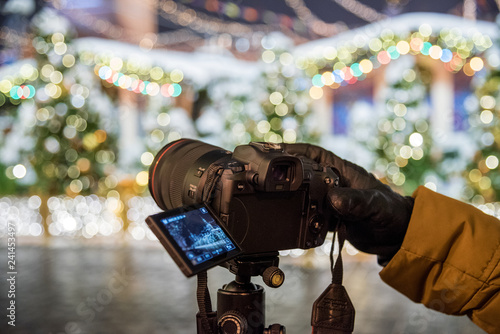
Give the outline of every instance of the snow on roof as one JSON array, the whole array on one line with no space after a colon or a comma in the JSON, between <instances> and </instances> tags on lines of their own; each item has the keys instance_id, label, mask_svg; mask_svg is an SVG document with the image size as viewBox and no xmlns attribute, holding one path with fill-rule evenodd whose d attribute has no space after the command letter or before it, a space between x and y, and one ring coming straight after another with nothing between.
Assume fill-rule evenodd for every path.
<instances>
[{"instance_id":1,"label":"snow on roof","mask_svg":"<svg viewBox=\"0 0 500 334\"><path fill-rule=\"evenodd\" d=\"M98 54L106 54L115 55L128 60L132 60L142 64L149 64L153 66L159 66L167 70L179 69L184 73L184 77L192 82L194 86L204 86L214 79L227 77L236 78L241 77L247 79L256 76L260 72L258 69L259 63L245 61L224 55L198 52L182 52L160 49L155 49L148 51L143 50L138 46L118 41L96 38L81 38L73 41L78 51L88 51Z\"/></svg>"},{"instance_id":2,"label":"snow on roof","mask_svg":"<svg viewBox=\"0 0 500 334\"><path fill-rule=\"evenodd\" d=\"M305 43L296 47L293 53L294 56L317 57L322 57L324 48L333 46L337 46L351 42L359 39L367 41L372 38L377 37L386 29L391 30L396 35L404 35L411 31L417 31L422 24L427 24L435 31L439 31L446 28L451 29L457 29L465 36L471 37L477 33L487 35L493 40L498 37L498 26L494 23L482 21L474 21L453 15L437 13L408 13L374 23L342 33L333 37L321 39Z\"/></svg>"}]
</instances>

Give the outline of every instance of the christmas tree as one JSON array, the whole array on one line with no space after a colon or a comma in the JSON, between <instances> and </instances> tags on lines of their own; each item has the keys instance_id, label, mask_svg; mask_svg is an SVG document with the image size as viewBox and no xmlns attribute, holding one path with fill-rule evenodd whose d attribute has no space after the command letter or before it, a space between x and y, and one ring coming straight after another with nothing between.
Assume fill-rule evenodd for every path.
<instances>
[{"instance_id":1,"label":"christmas tree","mask_svg":"<svg viewBox=\"0 0 500 334\"><path fill-rule=\"evenodd\" d=\"M35 138L33 147L23 151L38 177L34 186L37 192L52 195L64 193L71 195L96 193L105 194L117 185L113 178L114 164L117 157L116 138L116 129L113 124L108 104L104 103L105 97L102 93L102 88L99 81L88 67L82 65L71 42L72 32L60 17L44 10L34 19L36 38L32 41L36 52L36 62L39 75L36 82L37 92L35 99L35 123L28 131L30 137Z\"/></svg>"},{"instance_id":2,"label":"christmas tree","mask_svg":"<svg viewBox=\"0 0 500 334\"><path fill-rule=\"evenodd\" d=\"M263 39L262 43L264 50L261 57L264 64L263 71L259 85L266 88L261 101L263 113L267 119L258 122L256 127L252 134L254 139L263 141L293 143L296 142L318 142L320 134L314 126L311 107L311 99L309 93L310 84L305 73L297 67L295 58L289 51L292 47L290 40L281 35L271 34Z\"/></svg>"},{"instance_id":3,"label":"christmas tree","mask_svg":"<svg viewBox=\"0 0 500 334\"><path fill-rule=\"evenodd\" d=\"M425 102L428 91L428 87L425 82L425 77L429 75L424 68L414 64L404 70L399 69L391 71L394 77L392 82L388 80L389 85L387 93L385 114L378 120L378 137L372 142L366 144L376 152L375 170L390 183L402 189L404 193L409 194L419 185L425 183L425 178L431 170L435 170L437 162L432 159L430 152L432 144L432 140L429 129L429 109ZM395 72L401 75L394 76Z\"/></svg>"},{"instance_id":4,"label":"christmas tree","mask_svg":"<svg viewBox=\"0 0 500 334\"><path fill-rule=\"evenodd\" d=\"M0 183L3 187L0 187L0 195L5 195L17 192L23 192L27 190L27 186L23 183L19 183L20 178L23 178L25 173L22 169L25 168L24 165L19 164L19 155L15 148L9 146L17 135L22 136L23 130L17 123L17 110L21 108L21 104L26 100L19 97L17 90L23 91L24 87L34 87L25 85L26 78L9 77L3 79L0 83L0 145L3 149L0 150Z\"/></svg>"},{"instance_id":5,"label":"christmas tree","mask_svg":"<svg viewBox=\"0 0 500 334\"><path fill-rule=\"evenodd\" d=\"M262 101L262 108L266 119L258 122L253 135L256 140L287 143L302 142L318 143L320 135L313 123L311 104L311 99L309 95L309 84L304 73L295 66L295 58L286 48L278 47L268 49L263 52L262 58L266 65L260 82L266 89L267 93Z\"/></svg>"},{"instance_id":6,"label":"christmas tree","mask_svg":"<svg viewBox=\"0 0 500 334\"><path fill-rule=\"evenodd\" d=\"M311 99L307 90L310 86L309 81L303 72L296 67L294 56L289 51L292 47L290 40L280 34L272 34L265 37L261 43L264 47L260 63L247 65L253 67L256 75L247 77L243 82L240 77L226 77L213 80L207 88L207 93L209 100L203 108L203 113L197 121L197 127L201 136L228 149L232 149L237 145L246 144L251 141L282 142L294 143L299 141L314 142L319 141L319 133L312 123ZM225 120L223 124L217 121L221 119ZM220 136L221 131L224 135Z\"/></svg>"},{"instance_id":7,"label":"christmas tree","mask_svg":"<svg viewBox=\"0 0 500 334\"><path fill-rule=\"evenodd\" d=\"M498 92L500 88L500 71L494 69L490 71L486 77L481 81L481 85L476 89L477 107L469 116L469 123L471 124L470 133L475 138L478 149L472 161L469 165L464 176L468 184L465 190L464 197L476 204L483 204L487 202L497 202L500 198L500 186L499 155L500 147L500 120L498 116L500 112L499 96Z\"/></svg>"}]
</instances>

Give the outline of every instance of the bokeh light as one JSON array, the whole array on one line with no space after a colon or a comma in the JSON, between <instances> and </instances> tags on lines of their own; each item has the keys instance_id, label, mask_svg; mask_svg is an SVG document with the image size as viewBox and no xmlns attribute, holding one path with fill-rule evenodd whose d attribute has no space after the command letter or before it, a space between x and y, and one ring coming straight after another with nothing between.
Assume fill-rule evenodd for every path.
<instances>
[{"instance_id":1,"label":"bokeh light","mask_svg":"<svg viewBox=\"0 0 500 334\"><path fill-rule=\"evenodd\" d=\"M478 57L473 57L470 61L470 66L472 70L477 72L483 69L484 65L484 63L482 59Z\"/></svg>"}]
</instances>

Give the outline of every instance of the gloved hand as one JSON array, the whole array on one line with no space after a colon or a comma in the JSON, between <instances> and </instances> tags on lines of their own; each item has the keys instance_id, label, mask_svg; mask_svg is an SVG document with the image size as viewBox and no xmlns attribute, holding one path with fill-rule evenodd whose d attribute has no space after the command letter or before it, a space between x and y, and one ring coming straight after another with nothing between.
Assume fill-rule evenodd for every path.
<instances>
[{"instance_id":1,"label":"gloved hand","mask_svg":"<svg viewBox=\"0 0 500 334\"><path fill-rule=\"evenodd\" d=\"M331 152L320 147L309 144L281 144L286 152L293 155L304 156L317 162L335 168L340 174L340 186L331 190L328 195L331 206L336 212L341 220L346 225L347 239L354 247L366 253L377 254L379 264L386 265L400 248L407 230L414 203L413 198L399 195L388 186L382 183L360 166L340 158Z\"/></svg>"}]
</instances>

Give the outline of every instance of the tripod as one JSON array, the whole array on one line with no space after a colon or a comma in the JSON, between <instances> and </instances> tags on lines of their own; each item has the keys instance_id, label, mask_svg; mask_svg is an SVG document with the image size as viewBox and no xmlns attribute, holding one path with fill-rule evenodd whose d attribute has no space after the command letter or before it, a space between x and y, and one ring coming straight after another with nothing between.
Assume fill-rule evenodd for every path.
<instances>
[{"instance_id":1,"label":"tripod","mask_svg":"<svg viewBox=\"0 0 500 334\"><path fill-rule=\"evenodd\" d=\"M284 281L284 273L278 268L279 260L277 252L245 256L226 262L225 267L236 275L235 279L218 290L217 297L217 311L211 311L209 294L204 281L200 292L200 280L198 288L199 290L198 297L201 311L197 314L197 334L286 334L285 328L279 324L274 324L265 329L265 295L263 287L251 282L251 277L261 275L266 285L275 288L279 287ZM200 304L200 298L205 300ZM202 310L203 306L207 309Z\"/></svg>"}]
</instances>

